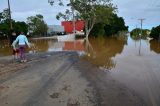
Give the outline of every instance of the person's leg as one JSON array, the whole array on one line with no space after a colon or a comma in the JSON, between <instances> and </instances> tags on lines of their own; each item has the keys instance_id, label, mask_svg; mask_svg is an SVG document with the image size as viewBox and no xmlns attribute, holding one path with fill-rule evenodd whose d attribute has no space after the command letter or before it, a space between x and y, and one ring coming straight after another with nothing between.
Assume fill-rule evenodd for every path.
<instances>
[{"instance_id":1,"label":"person's leg","mask_svg":"<svg viewBox=\"0 0 160 106\"><path fill-rule=\"evenodd\" d=\"M23 54L24 58L24 62L27 62L25 51L26 45L24 45L24 52L23 50L24 56Z\"/></svg>"},{"instance_id":2,"label":"person's leg","mask_svg":"<svg viewBox=\"0 0 160 106\"><path fill-rule=\"evenodd\" d=\"M19 49L16 49L16 59L20 58L19 57Z\"/></svg>"},{"instance_id":3,"label":"person's leg","mask_svg":"<svg viewBox=\"0 0 160 106\"><path fill-rule=\"evenodd\" d=\"M20 54L20 61L23 62L24 58L23 54L24 56L24 46L22 45L19 46Z\"/></svg>"},{"instance_id":4,"label":"person's leg","mask_svg":"<svg viewBox=\"0 0 160 106\"><path fill-rule=\"evenodd\" d=\"M15 56L16 61L18 58L18 53L16 51Z\"/></svg>"},{"instance_id":5,"label":"person's leg","mask_svg":"<svg viewBox=\"0 0 160 106\"><path fill-rule=\"evenodd\" d=\"M25 53L25 45L23 45L23 60L25 61L26 60Z\"/></svg>"},{"instance_id":6,"label":"person's leg","mask_svg":"<svg viewBox=\"0 0 160 106\"><path fill-rule=\"evenodd\" d=\"M22 61L22 48L19 44L19 48L20 56L20 61Z\"/></svg>"},{"instance_id":7,"label":"person's leg","mask_svg":"<svg viewBox=\"0 0 160 106\"><path fill-rule=\"evenodd\" d=\"M21 60L24 62L26 62L25 49L25 45L21 45L20 48L21 54L20 52L21 58Z\"/></svg>"},{"instance_id":8,"label":"person's leg","mask_svg":"<svg viewBox=\"0 0 160 106\"><path fill-rule=\"evenodd\" d=\"M12 51L13 59L15 59L15 50L13 49Z\"/></svg>"}]
</instances>

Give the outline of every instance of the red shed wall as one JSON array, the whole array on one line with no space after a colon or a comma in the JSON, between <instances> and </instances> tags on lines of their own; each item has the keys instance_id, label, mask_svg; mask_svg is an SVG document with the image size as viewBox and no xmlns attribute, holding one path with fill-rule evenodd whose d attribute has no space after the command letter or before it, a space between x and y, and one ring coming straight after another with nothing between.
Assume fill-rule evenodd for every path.
<instances>
[{"instance_id":1,"label":"red shed wall","mask_svg":"<svg viewBox=\"0 0 160 106\"><path fill-rule=\"evenodd\" d=\"M71 21L63 21L62 20L61 25L64 26L65 32L70 33L74 32L73 31L73 22ZM83 30L85 25L84 22L85 21L79 20L75 22L75 28L78 32L79 31Z\"/></svg>"}]
</instances>

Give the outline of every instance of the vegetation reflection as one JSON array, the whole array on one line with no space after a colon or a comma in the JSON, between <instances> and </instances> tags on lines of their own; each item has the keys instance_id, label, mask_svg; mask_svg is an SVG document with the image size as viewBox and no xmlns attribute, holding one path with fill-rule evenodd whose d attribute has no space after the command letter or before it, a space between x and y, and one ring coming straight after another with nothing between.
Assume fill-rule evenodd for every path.
<instances>
[{"instance_id":1,"label":"vegetation reflection","mask_svg":"<svg viewBox=\"0 0 160 106\"><path fill-rule=\"evenodd\" d=\"M114 66L115 68L116 63L113 59L117 54L121 54L123 50L125 44L127 44L127 36L121 36L119 37L115 37L99 38L91 38L87 41L86 39L85 45L87 54L88 55L84 56L84 59L88 60L88 61L97 66L106 70L109 70L113 68Z\"/></svg>"},{"instance_id":2,"label":"vegetation reflection","mask_svg":"<svg viewBox=\"0 0 160 106\"><path fill-rule=\"evenodd\" d=\"M153 51L158 54L160 53L160 41L156 40L150 40L150 50Z\"/></svg>"}]
</instances>

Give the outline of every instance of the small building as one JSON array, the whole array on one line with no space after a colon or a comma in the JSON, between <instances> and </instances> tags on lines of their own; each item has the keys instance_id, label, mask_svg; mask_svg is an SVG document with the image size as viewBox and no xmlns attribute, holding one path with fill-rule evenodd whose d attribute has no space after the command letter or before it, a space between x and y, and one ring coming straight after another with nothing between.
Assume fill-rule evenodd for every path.
<instances>
[{"instance_id":1,"label":"small building","mask_svg":"<svg viewBox=\"0 0 160 106\"><path fill-rule=\"evenodd\" d=\"M58 25L48 25L48 32L47 30L48 35L61 35L62 34L63 35L65 33L64 26Z\"/></svg>"}]
</instances>

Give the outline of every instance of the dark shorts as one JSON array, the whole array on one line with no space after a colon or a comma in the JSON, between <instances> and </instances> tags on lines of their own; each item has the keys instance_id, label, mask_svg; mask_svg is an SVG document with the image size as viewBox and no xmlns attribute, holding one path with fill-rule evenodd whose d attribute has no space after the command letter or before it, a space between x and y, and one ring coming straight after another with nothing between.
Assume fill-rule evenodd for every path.
<instances>
[{"instance_id":1,"label":"dark shorts","mask_svg":"<svg viewBox=\"0 0 160 106\"><path fill-rule=\"evenodd\" d=\"M13 55L18 54L19 53L19 49L14 50L13 48Z\"/></svg>"}]
</instances>

